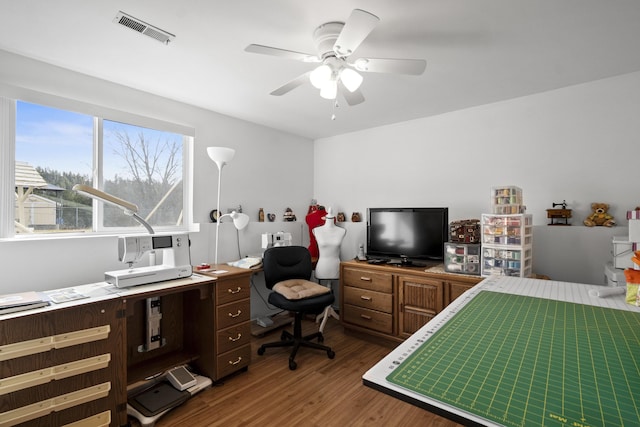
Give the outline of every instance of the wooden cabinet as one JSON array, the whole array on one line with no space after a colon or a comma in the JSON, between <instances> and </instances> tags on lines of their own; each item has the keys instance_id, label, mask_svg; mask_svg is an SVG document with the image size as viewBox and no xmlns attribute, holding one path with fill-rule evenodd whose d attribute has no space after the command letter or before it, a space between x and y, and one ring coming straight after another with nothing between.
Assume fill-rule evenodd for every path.
<instances>
[{"instance_id":1,"label":"wooden cabinet","mask_svg":"<svg viewBox=\"0 0 640 427\"><path fill-rule=\"evenodd\" d=\"M46 309L34 313L8 317L0 322L0 425L59 426L82 420L93 420L92 425L106 425L119 426L126 425L126 375L124 351L124 321L122 300L117 297L107 300L79 305L57 310Z\"/></svg>"},{"instance_id":2,"label":"wooden cabinet","mask_svg":"<svg viewBox=\"0 0 640 427\"><path fill-rule=\"evenodd\" d=\"M216 336L215 343L216 365L212 378L217 380L248 366L251 359L251 350L250 341L251 333L250 310L250 271L245 270L238 272L233 276L227 277L220 275L215 285L215 326Z\"/></svg>"},{"instance_id":3,"label":"wooden cabinet","mask_svg":"<svg viewBox=\"0 0 640 427\"><path fill-rule=\"evenodd\" d=\"M341 321L345 328L396 341L402 341L420 328L463 292L481 281L482 277L446 273L441 266L427 271L423 268L379 265L372 265L354 260L341 263L340 284L340 297Z\"/></svg>"},{"instance_id":4,"label":"wooden cabinet","mask_svg":"<svg viewBox=\"0 0 640 427\"><path fill-rule=\"evenodd\" d=\"M407 338L430 320L443 309L444 303L444 286L441 280L417 276L401 274L397 275L399 304L398 307L398 335L403 338Z\"/></svg>"},{"instance_id":5,"label":"wooden cabinet","mask_svg":"<svg viewBox=\"0 0 640 427\"><path fill-rule=\"evenodd\" d=\"M393 310L394 299L393 294L393 276L389 273L356 268L347 268L342 271L341 278L341 294L344 307L341 312L345 322L385 334L390 334L394 333Z\"/></svg>"},{"instance_id":6,"label":"wooden cabinet","mask_svg":"<svg viewBox=\"0 0 640 427\"><path fill-rule=\"evenodd\" d=\"M210 277L196 276L143 286L105 291L99 296L34 310L0 316L0 426L60 426L83 420L88 425L127 426L127 389L135 387L175 366L191 364L197 372L215 381L248 366L251 360L250 329L250 277L253 271L225 266L226 273ZM149 346L147 313L149 306L161 311L160 329L153 328L153 336L158 345Z\"/></svg>"}]
</instances>

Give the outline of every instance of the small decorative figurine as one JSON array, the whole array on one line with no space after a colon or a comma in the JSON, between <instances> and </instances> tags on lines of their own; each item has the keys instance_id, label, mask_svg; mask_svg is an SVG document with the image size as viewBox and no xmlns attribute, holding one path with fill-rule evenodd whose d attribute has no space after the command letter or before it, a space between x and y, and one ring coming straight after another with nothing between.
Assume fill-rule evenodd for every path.
<instances>
[{"instance_id":1,"label":"small decorative figurine","mask_svg":"<svg viewBox=\"0 0 640 427\"><path fill-rule=\"evenodd\" d=\"M338 212L336 219L339 222L345 222L346 220L344 212Z\"/></svg>"},{"instance_id":2,"label":"small decorative figurine","mask_svg":"<svg viewBox=\"0 0 640 427\"><path fill-rule=\"evenodd\" d=\"M291 222L296 221L296 217L291 208L286 208L283 218L284 221Z\"/></svg>"},{"instance_id":3,"label":"small decorative figurine","mask_svg":"<svg viewBox=\"0 0 640 427\"><path fill-rule=\"evenodd\" d=\"M602 226L611 227L615 225L615 220L612 215L608 214L609 205L605 203L592 203L591 207L592 211L591 215L584 220L584 225L589 227L598 226Z\"/></svg>"},{"instance_id":4,"label":"small decorative figurine","mask_svg":"<svg viewBox=\"0 0 640 427\"><path fill-rule=\"evenodd\" d=\"M269 222L274 222L276 217L276 215L272 213L268 213L267 216Z\"/></svg>"},{"instance_id":5,"label":"small decorative figurine","mask_svg":"<svg viewBox=\"0 0 640 427\"><path fill-rule=\"evenodd\" d=\"M263 208L259 208L258 217L259 222L264 222L265 218L264 212Z\"/></svg>"},{"instance_id":6,"label":"small decorative figurine","mask_svg":"<svg viewBox=\"0 0 640 427\"><path fill-rule=\"evenodd\" d=\"M352 222L361 222L361 216L359 212L353 212L351 219Z\"/></svg>"},{"instance_id":7,"label":"small decorative figurine","mask_svg":"<svg viewBox=\"0 0 640 427\"><path fill-rule=\"evenodd\" d=\"M572 217L572 210L567 208L567 204L564 199L562 203L552 203L552 209L547 209L547 216L550 220L550 223L547 225L572 225L568 223L568 219ZM556 207L561 206L561 209Z\"/></svg>"}]
</instances>

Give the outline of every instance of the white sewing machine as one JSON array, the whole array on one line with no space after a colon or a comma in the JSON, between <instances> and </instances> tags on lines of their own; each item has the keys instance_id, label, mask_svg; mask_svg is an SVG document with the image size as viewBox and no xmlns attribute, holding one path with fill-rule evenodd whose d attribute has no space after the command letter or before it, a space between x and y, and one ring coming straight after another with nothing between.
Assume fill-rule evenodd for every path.
<instances>
[{"instance_id":1,"label":"white sewing machine","mask_svg":"<svg viewBox=\"0 0 640 427\"><path fill-rule=\"evenodd\" d=\"M119 261L130 264L128 269L105 272L105 281L120 288L135 286L192 276L192 269L190 257L189 238L188 234L155 235L125 236L119 238L118 245ZM150 266L146 266L133 268L133 264L139 261L146 253L150 254ZM162 265L155 265L155 250L162 250Z\"/></svg>"},{"instance_id":2,"label":"white sewing machine","mask_svg":"<svg viewBox=\"0 0 640 427\"><path fill-rule=\"evenodd\" d=\"M287 232L278 232L276 233L262 233L262 249L265 249L276 246L292 246L292 237L291 233Z\"/></svg>"}]
</instances>

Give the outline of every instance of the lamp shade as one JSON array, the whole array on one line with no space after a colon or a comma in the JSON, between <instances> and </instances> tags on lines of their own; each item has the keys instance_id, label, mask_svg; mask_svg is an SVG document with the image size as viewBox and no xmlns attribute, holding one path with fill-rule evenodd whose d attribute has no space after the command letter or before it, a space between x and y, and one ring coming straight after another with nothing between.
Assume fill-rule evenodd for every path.
<instances>
[{"instance_id":1,"label":"lamp shade","mask_svg":"<svg viewBox=\"0 0 640 427\"><path fill-rule=\"evenodd\" d=\"M340 73L340 78L345 87L351 92L353 92L359 88L362 83L363 79L362 75L352 69L348 68L343 68Z\"/></svg>"},{"instance_id":2,"label":"lamp shade","mask_svg":"<svg viewBox=\"0 0 640 427\"><path fill-rule=\"evenodd\" d=\"M310 81L314 87L318 89L322 89L327 82L331 79L332 74L332 70L329 65L323 64L316 68L310 73L309 77Z\"/></svg>"},{"instance_id":3,"label":"lamp shade","mask_svg":"<svg viewBox=\"0 0 640 427\"><path fill-rule=\"evenodd\" d=\"M332 79L323 85L320 91L320 95L322 98L332 100L336 98L337 94L337 81L334 79Z\"/></svg>"},{"instance_id":4,"label":"lamp shade","mask_svg":"<svg viewBox=\"0 0 640 427\"><path fill-rule=\"evenodd\" d=\"M241 230L245 228L248 224L250 220L249 216L246 214L233 211L230 215L233 220L234 226L239 230Z\"/></svg>"},{"instance_id":5,"label":"lamp shade","mask_svg":"<svg viewBox=\"0 0 640 427\"><path fill-rule=\"evenodd\" d=\"M212 160L216 163L219 169L226 164L232 160L235 154L235 150L230 148L224 147L207 147L207 153Z\"/></svg>"}]
</instances>

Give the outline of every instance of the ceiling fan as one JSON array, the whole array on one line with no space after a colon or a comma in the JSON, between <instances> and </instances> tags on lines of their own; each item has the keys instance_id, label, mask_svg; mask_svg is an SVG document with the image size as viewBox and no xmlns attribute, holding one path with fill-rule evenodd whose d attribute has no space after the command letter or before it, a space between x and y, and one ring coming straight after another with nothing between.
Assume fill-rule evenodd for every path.
<instances>
[{"instance_id":1,"label":"ceiling fan","mask_svg":"<svg viewBox=\"0 0 640 427\"><path fill-rule=\"evenodd\" d=\"M364 10L354 9L346 22L329 22L321 25L314 30L313 37L318 55L304 53L256 44L252 44L246 47L245 51L249 52L281 57L312 63L322 63L318 67L299 76L271 92L271 95L281 96L309 81L315 87L320 90L321 98L335 100L339 90L349 105L356 105L364 102L364 97L359 88L364 78L359 72L389 73L394 74L421 75L426 67L426 60L412 59L358 58L351 62L350 57L375 27L379 21L378 17Z\"/></svg>"}]
</instances>

